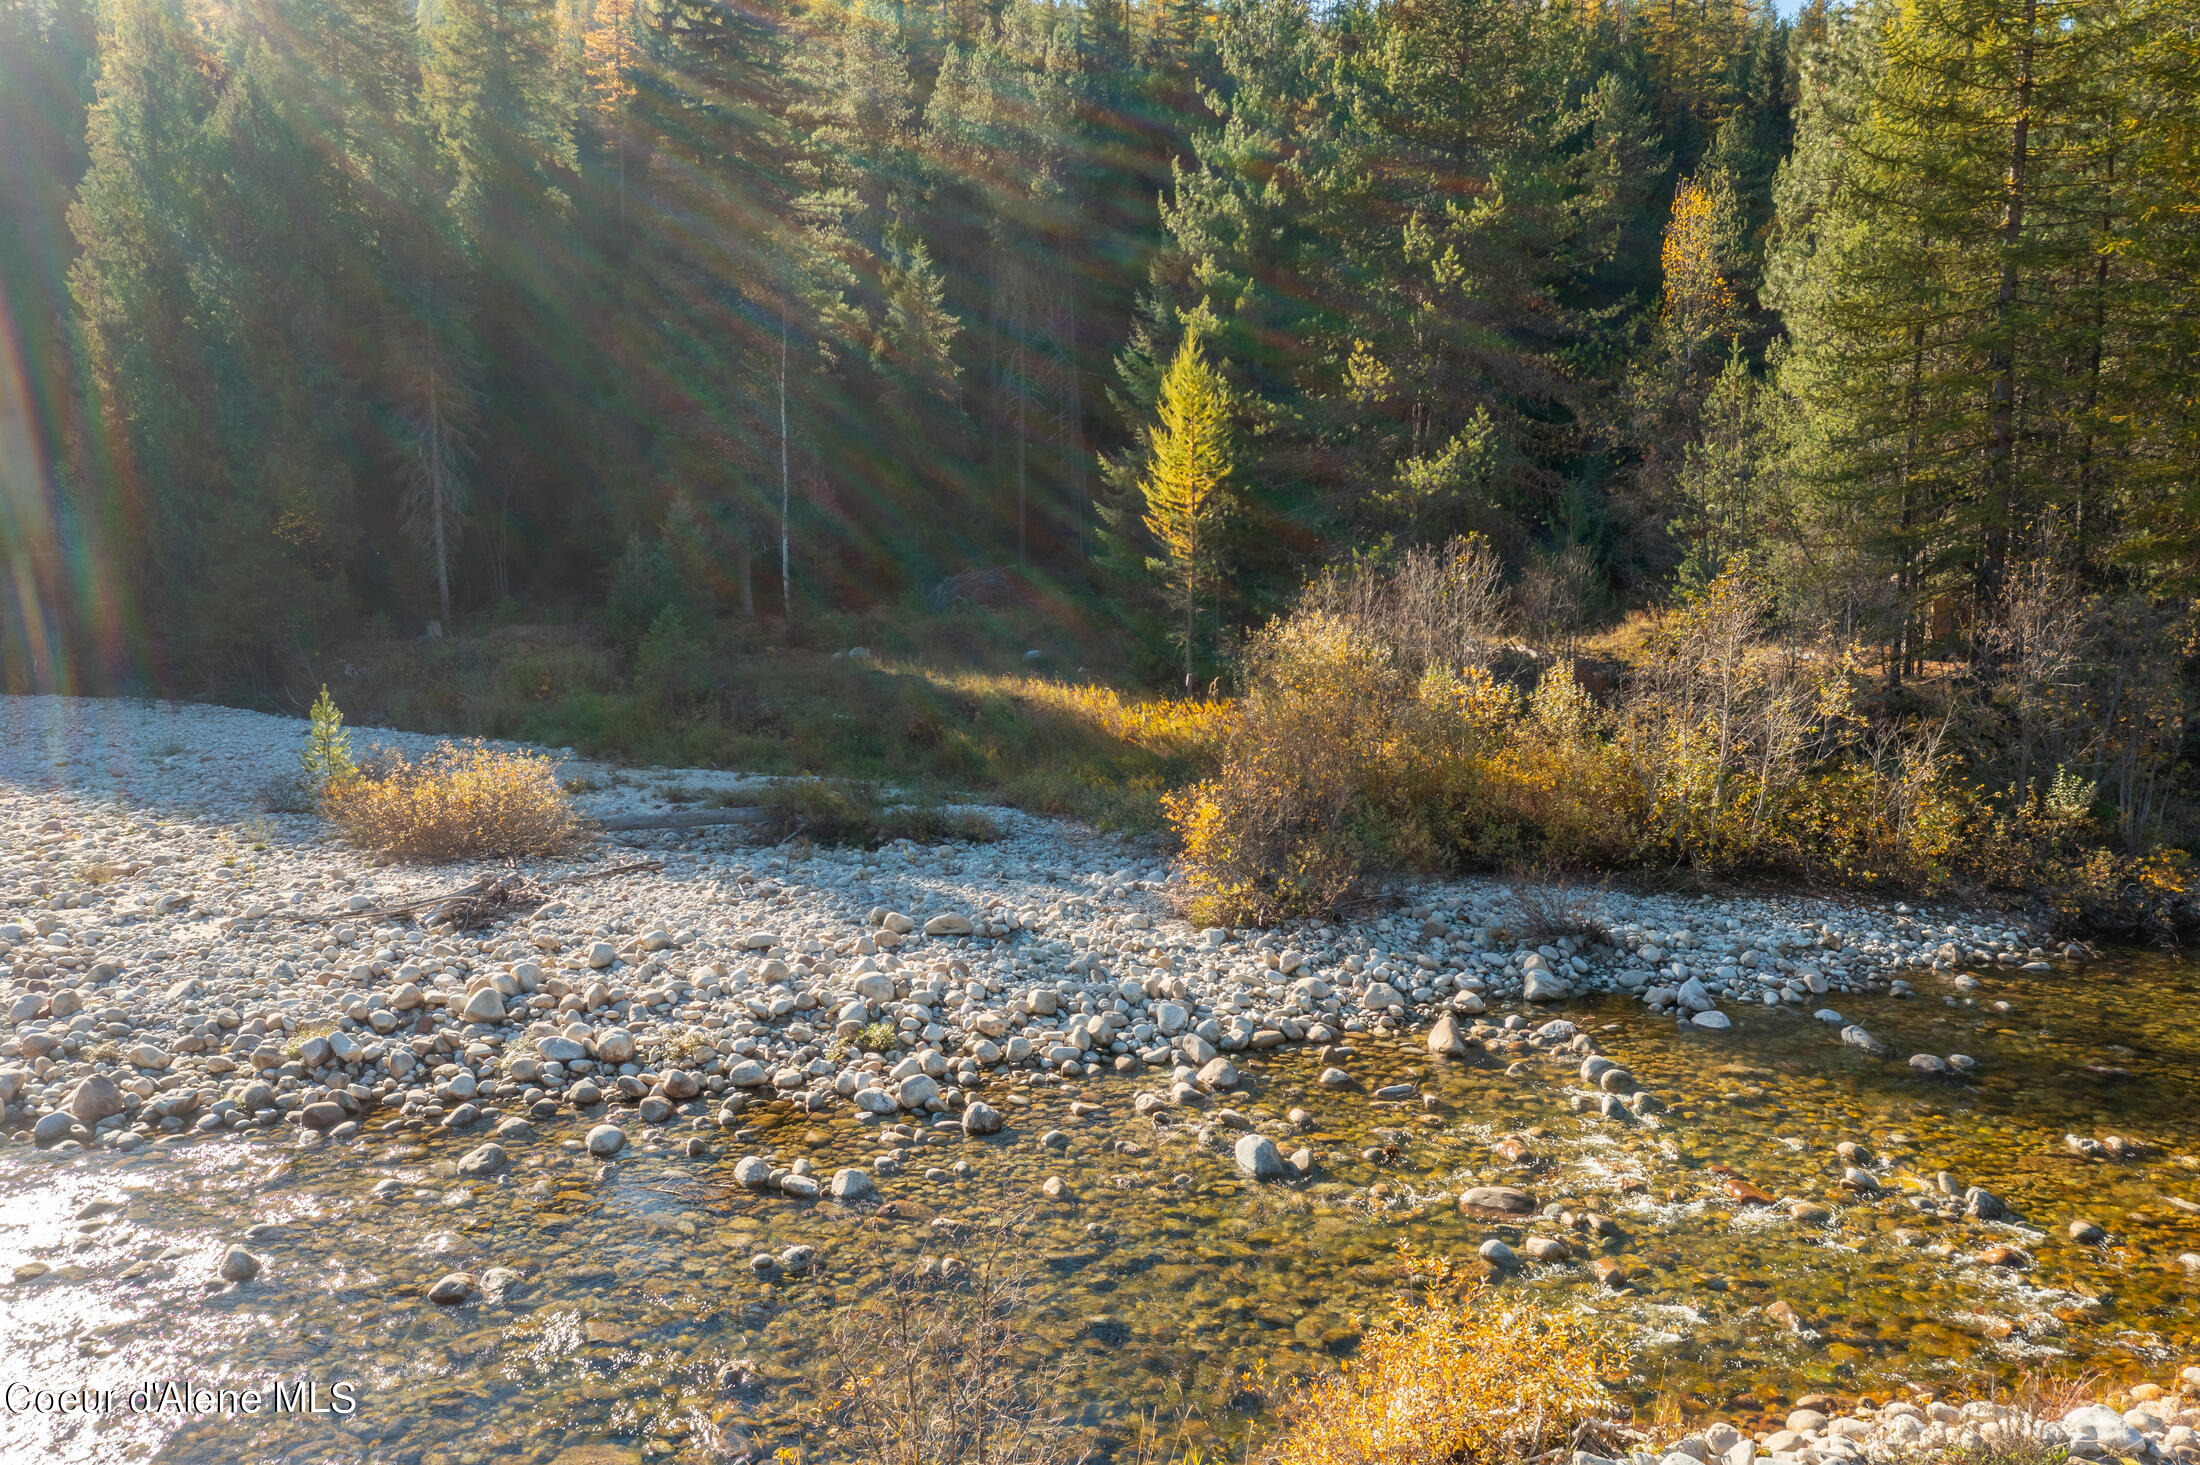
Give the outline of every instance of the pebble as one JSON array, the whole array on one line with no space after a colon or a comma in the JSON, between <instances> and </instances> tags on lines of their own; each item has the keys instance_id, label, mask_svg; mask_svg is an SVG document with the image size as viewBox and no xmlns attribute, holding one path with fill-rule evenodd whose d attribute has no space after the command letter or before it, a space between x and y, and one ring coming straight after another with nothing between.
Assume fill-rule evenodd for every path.
<instances>
[{"instance_id":1,"label":"pebble","mask_svg":"<svg viewBox=\"0 0 2200 1465\"><path fill-rule=\"evenodd\" d=\"M616 1154L624 1146L626 1139L624 1131L617 1125L606 1123L594 1126L587 1133L585 1142L588 1150L592 1155L606 1158Z\"/></svg>"},{"instance_id":2,"label":"pebble","mask_svg":"<svg viewBox=\"0 0 2200 1465\"><path fill-rule=\"evenodd\" d=\"M219 1275L225 1280L235 1283L239 1283L256 1278L262 1268L262 1263L256 1256L240 1247L232 1246L226 1250L219 1265Z\"/></svg>"},{"instance_id":3,"label":"pebble","mask_svg":"<svg viewBox=\"0 0 2200 1465\"><path fill-rule=\"evenodd\" d=\"M470 1273L458 1272L443 1276L429 1288L427 1295L430 1302L440 1305L449 1306L464 1303L474 1295L476 1290L476 1278Z\"/></svg>"}]
</instances>

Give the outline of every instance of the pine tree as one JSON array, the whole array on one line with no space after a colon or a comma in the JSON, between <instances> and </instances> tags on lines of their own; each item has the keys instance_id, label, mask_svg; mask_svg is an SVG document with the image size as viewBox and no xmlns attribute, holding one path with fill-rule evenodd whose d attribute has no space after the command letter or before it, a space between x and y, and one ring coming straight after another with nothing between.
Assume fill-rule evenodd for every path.
<instances>
[{"instance_id":1,"label":"pine tree","mask_svg":"<svg viewBox=\"0 0 2200 1465\"><path fill-rule=\"evenodd\" d=\"M1166 583L1183 616L1184 679L1187 693L1193 685L1196 617L1200 594L1219 571L1215 551L1215 529L1226 508L1225 496L1232 469L1227 393L1221 377L1206 361L1197 335L1189 330L1161 385L1158 425L1151 435L1149 468L1141 487L1146 508L1143 523L1163 553L1147 564Z\"/></svg>"},{"instance_id":2,"label":"pine tree","mask_svg":"<svg viewBox=\"0 0 2200 1465\"><path fill-rule=\"evenodd\" d=\"M1990 604L2016 544L2029 556L2069 517L2086 455L2087 344L2123 330L2116 287L2103 292L2096 264L2114 243L2117 211L2102 150L2115 136L2101 124L2117 31L2101 8L2036 0L1926 0L1900 9L1867 8L1835 23L1807 84L1796 155L1785 169L1768 299L1782 310L1792 341L1781 393L1800 407L1801 464L1827 531L1848 549L1825 560L1851 576L1850 601L1865 607L1901 663L1916 659L1919 608L1936 594Z\"/></svg>"},{"instance_id":3,"label":"pine tree","mask_svg":"<svg viewBox=\"0 0 2200 1465\"><path fill-rule=\"evenodd\" d=\"M88 508L102 540L128 555L123 581L137 587L148 623L172 622L209 549L208 518L221 508L202 491L223 476L215 427L221 417L192 280L209 237L205 127L217 104L212 78L222 74L177 0L117 0L100 51L98 96L88 119L89 166L70 219L80 252L70 274L93 378L95 411L115 430L98 435L100 491Z\"/></svg>"},{"instance_id":4,"label":"pine tree","mask_svg":"<svg viewBox=\"0 0 2200 1465\"><path fill-rule=\"evenodd\" d=\"M1682 511L1669 528L1682 547L1678 578L1682 586L1694 589L1709 585L1732 560L1755 557L1777 513L1768 480L1776 474L1777 459L1766 397L1736 342L1704 401L1697 438L1686 446L1675 484Z\"/></svg>"},{"instance_id":5,"label":"pine tree","mask_svg":"<svg viewBox=\"0 0 2200 1465\"><path fill-rule=\"evenodd\" d=\"M298 755L301 772L317 795L331 786L346 782L357 775L358 769L352 751L350 736L343 726L343 718L325 683L310 710L307 740Z\"/></svg>"},{"instance_id":6,"label":"pine tree","mask_svg":"<svg viewBox=\"0 0 2200 1465\"><path fill-rule=\"evenodd\" d=\"M421 82L424 113L436 151L449 231L428 244L440 267L408 283L396 367L409 495L405 520L426 553L442 607L466 495L457 492L462 423L477 435L481 476L496 486L498 543L502 540L517 479L553 480L569 471L565 459L587 462L588 401L619 400L622 382L600 382L588 368L597 358L573 338L583 322L573 304L584 284L570 250L571 184L575 176L574 97L561 74L559 21L555 0L443 0L425 34Z\"/></svg>"}]
</instances>

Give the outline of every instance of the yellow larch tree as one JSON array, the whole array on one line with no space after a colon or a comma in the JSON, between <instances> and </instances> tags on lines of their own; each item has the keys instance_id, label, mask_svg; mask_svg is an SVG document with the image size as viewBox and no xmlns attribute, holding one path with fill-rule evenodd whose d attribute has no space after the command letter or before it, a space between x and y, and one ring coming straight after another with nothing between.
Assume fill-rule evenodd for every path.
<instances>
[{"instance_id":1,"label":"yellow larch tree","mask_svg":"<svg viewBox=\"0 0 2200 1465\"><path fill-rule=\"evenodd\" d=\"M1186 690L1193 679L1195 621L1198 596L1214 572L1215 531L1225 505L1226 484L1232 472L1227 389L1218 371L1206 361L1196 333L1189 330L1161 385L1158 406L1159 423L1150 435L1149 468L1141 486L1147 507L1143 522L1164 551L1147 566L1162 577L1183 613Z\"/></svg>"}]
</instances>

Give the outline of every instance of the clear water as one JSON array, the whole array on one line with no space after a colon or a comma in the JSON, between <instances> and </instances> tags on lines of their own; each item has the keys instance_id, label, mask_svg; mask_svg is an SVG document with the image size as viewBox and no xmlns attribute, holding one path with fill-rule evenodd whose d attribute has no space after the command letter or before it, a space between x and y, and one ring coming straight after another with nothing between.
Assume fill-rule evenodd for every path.
<instances>
[{"instance_id":1,"label":"clear water","mask_svg":"<svg viewBox=\"0 0 2200 1465\"><path fill-rule=\"evenodd\" d=\"M1197 1111L1172 1111L1160 1129L1131 1110L1136 1085L1110 1076L1069 1091L992 1086L1010 1132L916 1147L874 1210L767 1197L733 1184L732 1162L751 1151L831 1170L878 1154L877 1132L844 1114L752 1113L746 1141L678 1115L605 1167L579 1149L585 1120L545 1124L502 1178L462 1182L452 1162L480 1139L403 1131L324 1151L235 1139L59 1160L0 1150L0 1311L12 1349L4 1383L123 1389L151 1379L266 1389L274 1379L353 1386L354 1413L0 1415L0 1459L579 1463L704 1460L742 1439L769 1451L798 1441L834 1314L922 1257L967 1251L1003 1216L1034 1207L1020 1250L1038 1269L1027 1335L1033 1360L1066 1361L1082 1424L1102 1451L1121 1450L1141 1414L1192 1412L1228 1443L1265 1426L1242 1376L1314 1369L1349 1348L1400 1288L1399 1245L1469 1258L1482 1239L1554 1235L1628 1265L1632 1288L1607 1292L1582 1260L1496 1279L1605 1316L1631 1343L1631 1400L1674 1399L1686 1412L1755 1418L1808 1391L1853 1394L1900 1380L1962 1384L2037 1368L2138 1379L2200 1355L2200 1279L2176 1260L2200 1244L2200 976L2173 958L2133 954L2049 977L1991 973L1970 999L1932 978L1916 999L1842 999L1892 1052L1873 1060L1794 1010L1740 1012L1730 1036L1687 1035L1625 1003L1567 1012L1673 1107L1654 1127L1605 1121L1568 1104L1578 1064L1524 1052L1438 1063L1415 1042L1361 1044L1352 1091L1321 1090L1314 1052L1249 1056L1240 1113L1262 1123L1303 1105L1322 1168L1310 1186L1256 1186L1235 1175L1227 1129L1199 1139ZM1541 1200L1611 1215L1622 1234L1599 1241L1550 1221L1492 1225L1431 1201L1479 1181L1522 1185ZM1904 1191L1945 1171L2001 1195L2024 1221L1993 1226L1916 1209ZM506 1300L438 1308L422 1294L442 1274L496 1266L524 1275ZM1880 1199L1844 1197L1835 1146L1846 1139L1882 1156ZM1975 1055L1981 1071L1962 1085L1914 1080L1901 1060L1918 1051ZM1732 1200L1730 1178L1831 1210L1817 1225ZM799 1242L818 1248L812 1275L758 1280L749 1258ZM258 1279L234 1288L214 1279L220 1250L240 1239L266 1262ZM2150 1147L2133 1160L2081 1158L2063 1137L2125 1135ZM1404 1080L1437 1097L1433 1108L1371 1099L1380 1084ZM2034 1265L2017 1271L1976 1260L1992 1244L2022 1245ZM1535 1159L1509 1164L1490 1145L1523 1134ZM2067 1239L2080 1215L2107 1229L2102 1244ZM969 1177L927 1182L922 1172L960 1160ZM1795 1309L1802 1332L1765 1315L1776 1300ZM708 1157L680 1153L692 1133L711 1137ZM53 1270L9 1285L3 1278L28 1262ZM122 1208L79 1221L86 1201Z\"/></svg>"}]
</instances>

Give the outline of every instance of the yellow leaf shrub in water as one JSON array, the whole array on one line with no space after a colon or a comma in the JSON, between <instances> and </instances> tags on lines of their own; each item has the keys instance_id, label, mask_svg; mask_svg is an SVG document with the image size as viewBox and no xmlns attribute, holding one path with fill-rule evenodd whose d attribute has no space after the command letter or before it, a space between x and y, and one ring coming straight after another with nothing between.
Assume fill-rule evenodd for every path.
<instances>
[{"instance_id":1,"label":"yellow leaf shrub in water","mask_svg":"<svg viewBox=\"0 0 2200 1465\"><path fill-rule=\"evenodd\" d=\"M1587 1317L1480 1290L1458 1291L1444 1262L1418 1262L1428 1291L1396 1317L1368 1331L1355 1358L1293 1391L1279 1411L1286 1428L1264 1457L1273 1465L1488 1465L1527 1460L1614 1422L1617 1409L1602 1380L1621 1371L1625 1355Z\"/></svg>"},{"instance_id":2,"label":"yellow leaf shrub in water","mask_svg":"<svg viewBox=\"0 0 2200 1465\"><path fill-rule=\"evenodd\" d=\"M477 740L461 745L443 744L418 763L394 756L367 772L331 782L321 797L321 813L355 843L407 861L434 862L490 857L542 856L563 852L579 841L583 826L555 777L554 764L544 755L491 749Z\"/></svg>"}]
</instances>

